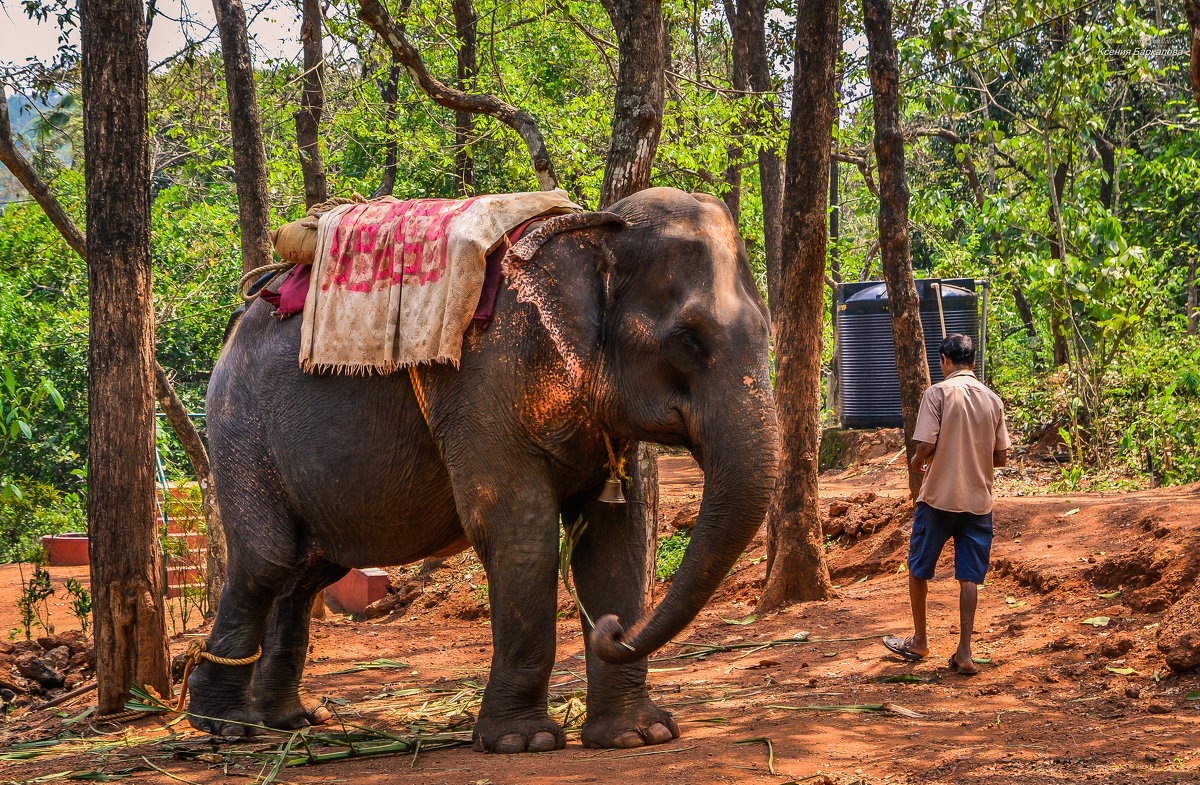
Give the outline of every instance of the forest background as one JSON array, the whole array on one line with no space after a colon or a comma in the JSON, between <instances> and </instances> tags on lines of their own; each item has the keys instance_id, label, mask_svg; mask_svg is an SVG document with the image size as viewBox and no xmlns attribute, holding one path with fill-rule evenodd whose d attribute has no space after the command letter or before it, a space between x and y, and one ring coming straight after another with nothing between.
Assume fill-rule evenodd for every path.
<instances>
[{"instance_id":1,"label":"forest background","mask_svg":"<svg viewBox=\"0 0 1200 785\"><path fill-rule=\"evenodd\" d=\"M917 277L979 277L991 280L988 381L1005 399L1016 441L1061 438L1070 456L1061 465L1061 488L1087 490L1200 480L1200 347L1193 310L1200 231L1200 114L1190 92L1188 24L1181 6L1156 2L913 3L896 3L893 24L899 48L912 258ZM0 171L0 560L30 556L43 533L85 529L87 276L85 265L6 171ZM234 289L241 267L225 76L210 27L186 22L159 11L153 25L177 25L186 44L153 66L150 91L157 357L191 412L199 412L229 314L239 301ZM321 155L331 195L392 193L405 197L534 190L538 183L522 140L493 118L476 116L468 128L417 90L347 3L325 8ZM734 82L729 6L669 1L662 4L670 43L663 128L652 182L721 195L735 212L764 296L767 290L758 148L783 152L788 134L794 30L789 3L769 3L767 44L774 90L758 94ZM474 5L477 69L459 82L523 108L538 119L559 184L586 208L598 206L611 120L617 54L614 34L602 4L561 0L511 3L482 0ZM841 10L840 104L831 169L829 283L878 277L877 194L862 9L848 1ZM24 152L76 222L84 223L78 59L68 34L77 22L71 2L23 6L64 31L63 46L52 60L9 65L2 73L13 130ZM272 225L299 217L306 207L295 114L301 105L305 71L299 40L291 52L257 50L254 73L266 148ZM410 0L399 17L430 71L454 82L463 42L448 4ZM248 17L294 21L300 12L289 3L246 4ZM188 464L163 431L161 440L168 467ZM834 348L828 317L824 343L827 368Z\"/></svg>"}]
</instances>

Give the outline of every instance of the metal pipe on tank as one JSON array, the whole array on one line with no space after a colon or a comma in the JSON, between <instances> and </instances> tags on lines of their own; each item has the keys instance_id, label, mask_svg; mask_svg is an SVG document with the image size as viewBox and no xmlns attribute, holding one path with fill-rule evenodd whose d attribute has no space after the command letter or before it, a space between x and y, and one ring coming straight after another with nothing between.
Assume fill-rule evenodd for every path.
<instances>
[{"instance_id":1,"label":"metal pipe on tank","mask_svg":"<svg viewBox=\"0 0 1200 785\"><path fill-rule=\"evenodd\" d=\"M988 314L988 303L990 291L990 281L986 279L980 279L979 284L983 291L982 304L982 312L980 328L980 375L981 379L986 379L986 362L987 340Z\"/></svg>"}]
</instances>

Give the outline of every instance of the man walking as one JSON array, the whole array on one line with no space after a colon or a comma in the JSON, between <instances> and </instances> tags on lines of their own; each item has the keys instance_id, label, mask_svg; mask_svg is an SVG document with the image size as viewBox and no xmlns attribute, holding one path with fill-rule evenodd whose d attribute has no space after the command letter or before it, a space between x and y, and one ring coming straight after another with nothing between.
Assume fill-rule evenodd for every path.
<instances>
[{"instance_id":1,"label":"man walking","mask_svg":"<svg viewBox=\"0 0 1200 785\"><path fill-rule=\"evenodd\" d=\"M913 436L916 447L911 469L924 475L916 505L908 558L910 600L915 632L910 638L884 637L885 647L912 662L927 656L926 601L929 581L933 578L936 565L947 539L954 538L955 576L960 585L960 632L958 649L949 659L949 669L968 676L979 672L972 660L971 640L977 604L977 584L982 584L988 567L992 537L992 492L994 467L1005 466L1010 445L1001 399L974 376L975 348L971 337L955 333L944 338L940 346L940 360L944 381L930 387L923 396Z\"/></svg>"}]
</instances>

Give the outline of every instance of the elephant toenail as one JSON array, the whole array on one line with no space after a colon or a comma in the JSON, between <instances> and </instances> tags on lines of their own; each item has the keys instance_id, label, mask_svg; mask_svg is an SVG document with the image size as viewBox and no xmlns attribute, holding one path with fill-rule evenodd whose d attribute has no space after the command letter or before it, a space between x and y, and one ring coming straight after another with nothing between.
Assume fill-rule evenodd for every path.
<instances>
[{"instance_id":1,"label":"elephant toenail","mask_svg":"<svg viewBox=\"0 0 1200 785\"><path fill-rule=\"evenodd\" d=\"M645 742L642 737L637 731L632 730L628 730L623 732L613 739L611 746L614 748L624 749L644 746Z\"/></svg>"},{"instance_id":2,"label":"elephant toenail","mask_svg":"<svg viewBox=\"0 0 1200 785\"><path fill-rule=\"evenodd\" d=\"M333 718L331 713L327 708L320 706L310 712L310 720L311 724L316 725L323 724Z\"/></svg>"},{"instance_id":3,"label":"elephant toenail","mask_svg":"<svg viewBox=\"0 0 1200 785\"><path fill-rule=\"evenodd\" d=\"M651 744L659 744L664 743L673 739L674 735L671 730L661 723L655 723L646 730L646 741Z\"/></svg>"},{"instance_id":4,"label":"elephant toenail","mask_svg":"<svg viewBox=\"0 0 1200 785\"><path fill-rule=\"evenodd\" d=\"M510 754L519 753L525 751L525 745L524 740L519 734L508 734L498 739L492 751L501 754Z\"/></svg>"},{"instance_id":5,"label":"elephant toenail","mask_svg":"<svg viewBox=\"0 0 1200 785\"><path fill-rule=\"evenodd\" d=\"M533 752L541 752L553 750L557 747L557 739L552 733L545 731L540 731L534 735L529 744L528 751Z\"/></svg>"}]
</instances>

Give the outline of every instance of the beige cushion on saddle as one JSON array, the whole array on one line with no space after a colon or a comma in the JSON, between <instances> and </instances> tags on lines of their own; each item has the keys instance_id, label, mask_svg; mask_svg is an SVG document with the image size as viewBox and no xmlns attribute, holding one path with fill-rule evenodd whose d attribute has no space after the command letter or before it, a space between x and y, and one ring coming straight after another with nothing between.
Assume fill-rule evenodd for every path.
<instances>
[{"instance_id":1,"label":"beige cushion on saddle","mask_svg":"<svg viewBox=\"0 0 1200 785\"><path fill-rule=\"evenodd\" d=\"M290 222L270 231L269 235L276 254L285 261L301 265L311 265L314 261L316 253L318 216L308 216L302 219Z\"/></svg>"}]
</instances>

